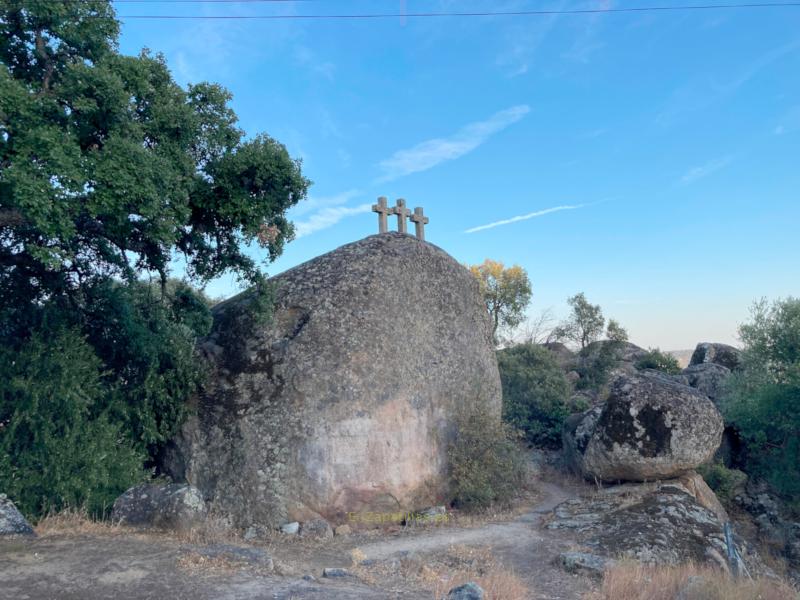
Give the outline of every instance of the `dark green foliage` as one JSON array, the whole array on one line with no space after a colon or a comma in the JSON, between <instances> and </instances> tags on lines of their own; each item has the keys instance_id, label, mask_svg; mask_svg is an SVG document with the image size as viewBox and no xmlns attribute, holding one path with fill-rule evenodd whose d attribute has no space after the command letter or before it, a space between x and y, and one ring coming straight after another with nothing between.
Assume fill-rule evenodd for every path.
<instances>
[{"instance_id":1,"label":"dark green foliage","mask_svg":"<svg viewBox=\"0 0 800 600\"><path fill-rule=\"evenodd\" d=\"M581 350L576 370L580 376L576 384L576 389L599 391L608 381L612 369L618 364L621 347L621 342L606 340L585 348Z\"/></svg>"},{"instance_id":2,"label":"dark green foliage","mask_svg":"<svg viewBox=\"0 0 800 600\"><path fill-rule=\"evenodd\" d=\"M768 305L764 300L753 307L751 322L740 327L740 337L744 345L741 369L733 373L727 384L721 403L726 420L734 425L744 443L744 468L748 473L764 477L781 493L794 502L800 501L800 299L788 298Z\"/></svg>"},{"instance_id":3,"label":"dark green foliage","mask_svg":"<svg viewBox=\"0 0 800 600\"><path fill-rule=\"evenodd\" d=\"M472 405L466 407L457 419L454 438L448 449L450 488L454 506L470 510L485 508L494 504L507 505L519 494L524 483L526 471L524 457L518 444L518 436L514 430L485 407Z\"/></svg>"},{"instance_id":4,"label":"dark green foliage","mask_svg":"<svg viewBox=\"0 0 800 600\"><path fill-rule=\"evenodd\" d=\"M725 506L733 506L735 497L737 494L741 493L748 479L745 473L737 469L730 469L720 462L714 462L714 463L703 465L697 469L699 473Z\"/></svg>"},{"instance_id":5,"label":"dark green foliage","mask_svg":"<svg viewBox=\"0 0 800 600\"><path fill-rule=\"evenodd\" d=\"M106 402L108 392L103 383L100 370L102 365L90 347L75 330L63 330L35 334L17 350L0 346L0 488L11 497L25 514L33 516L66 506L85 506L93 513L100 513L108 508L116 496L143 476L142 466L143 454L134 449L129 437L120 431L120 425L109 418Z\"/></svg>"},{"instance_id":6,"label":"dark green foliage","mask_svg":"<svg viewBox=\"0 0 800 600\"><path fill-rule=\"evenodd\" d=\"M638 369L654 369L669 374L679 374L681 369L677 359L671 355L661 351L657 348L650 348L648 353L638 360L634 366Z\"/></svg>"},{"instance_id":7,"label":"dark green foliage","mask_svg":"<svg viewBox=\"0 0 800 600\"><path fill-rule=\"evenodd\" d=\"M568 405L570 386L550 351L541 346L533 344L520 344L497 352L503 392L503 416L506 421L523 432L530 443L541 446L556 448L561 444L561 429L564 421L570 412Z\"/></svg>"},{"instance_id":8,"label":"dark green foliage","mask_svg":"<svg viewBox=\"0 0 800 600\"><path fill-rule=\"evenodd\" d=\"M184 283L169 280L169 264L179 258L191 280L202 283L229 271L261 290L267 283L247 248L258 243L269 262L277 257L294 232L284 212L305 197L310 183L282 145L264 134L246 138L229 103L232 96L220 86L203 82L184 90L174 82L162 56L123 56L116 50L119 27L109 1L6 0L0 4L0 347L3 353L2 443L7 452L0 455L0 485L31 514L52 506L85 502L96 511L142 466L181 425L187 400L202 381L203 370L194 349L197 337L209 333L212 323L208 300ZM270 316L271 296L259 293L250 324ZM62 361L62 349L73 359ZM155 276L156 284L140 282Z\"/></svg>"},{"instance_id":9,"label":"dark green foliage","mask_svg":"<svg viewBox=\"0 0 800 600\"><path fill-rule=\"evenodd\" d=\"M88 300L83 328L89 342L103 362L105 373L103 379L110 391L107 401L109 412L116 422L120 422L137 445L155 454L159 446L175 433L186 415L185 401L197 388L202 381L203 370L194 349L196 338L209 332L211 321L210 311L198 294L181 282L170 282L162 294L161 288L141 283L123 285L110 281L104 281L86 290Z\"/></svg>"}]
</instances>

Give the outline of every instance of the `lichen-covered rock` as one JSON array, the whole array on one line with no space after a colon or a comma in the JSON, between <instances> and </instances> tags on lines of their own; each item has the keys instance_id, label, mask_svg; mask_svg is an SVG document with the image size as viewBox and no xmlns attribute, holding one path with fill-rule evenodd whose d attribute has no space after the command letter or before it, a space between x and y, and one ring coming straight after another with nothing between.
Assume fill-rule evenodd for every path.
<instances>
[{"instance_id":1,"label":"lichen-covered rock","mask_svg":"<svg viewBox=\"0 0 800 600\"><path fill-rule=\"evenodd\" d=\"M563 438L566 456L571 465L587 478L608 481L645 481L675 477L708 461L719 446L723 427L722 417L709 399L694 389L654 373L641 373L618 377L612 385L609 399L602 405L567 420Z\"/></svg>"},{"instance_id":2,"label":"lichen-covered rock","mask_svg":"<svg viewBox=\"0 0 800 600\"><path fill-rule=\"evenodd\" d=\"M686 378L689 385L708 397L715 402L721 395L724 383L731 374L731 370L727 367L714 363L709 362L692 365L683 370L682 373Z\"/></svg>"},{"instance_id":3,"label":"lichen-covered rock","mask_svg":"<svg viewBox=\"0 0 800 600\"><path fill-rule=\"evenodd\" d=\"M4 494L0 494L0 537L25 536L36 536L32 527L16 507L14 503Z\"/></svg>"},{"instance_id":4,"label":"lichen-covered rock","mask_svg":"<svg viewBox=\"0 0 800 600\"><path fill-rule=\"evenodd\" d=\"M305 538L316 538L321 539L330 538L334 536L333 530L330 524L324 519L319 518L308 521L302 524L299 529L299 536Z\"/></svg>"},{"instance_id":5,"label":"lichen-covered rock","mask_svg":"<svg viewBox=\"0 0 800 600\"><path fill-rule=\"evenodd\" d=\"M114 503L111 516L112 520L131 526L151 527L184 531L190 529L203 521L207 515L207 507L200 490L185 484L141 484L130 489L117 498Z\"/></svg>"},{"instance_id":6,"label":"lichen-covered rock","mask_svg":"<svg viewBox=\"0 0 800 600\"><path fill-rule=\"evenodd\" d=\"M607 557L597 555L583 552L563 552L558 557L558 562L568 573L584 574L596 577L602 577L606 570L614 566L616 561Z\"/></svg>"},{"instance_id":7,"label":"lichen-covered rock","mask_svg":"<svg viewBox=\"0 0 800 600\"><path fill-rule=\"evenodd\" d=\"M725 546L722 524L713 512L701 506L679 482L668 481L660 485L646 484L628 484L607 488L591 497L571 500L557 506L547 527L551 529L570 529L578 532L580 543L592 549L590 554L606 558L616 557L633 559L650 564L681 564L686 562L709 563L725 568Z\"/></svg>"},{"instance_id":8,"label":"lichen-covered rock","mask_svg":"<svg viewBox=\"0 0 800 600\"><path fill-rule=\"evenodd\" d=\"M698 344L690 360L689 366L692 366L707 363L718 364L731 370L735 370L739 367L741 359L741 352L736 348L727 344L703 342Z\"/></svg>"},{"instance_id":9,"label":"lichen-covered rock","mask_svg":"<svg viewBox=\"0 0 800 600\"><path fill-rule=\"evenodd\" d=\"M275 277L275 308L272 323L232 333L226 329L247 308L248 294L223 302L213 309L215 324L211 334L200 346L216 371L163 464L166 472L199 488L220 513L230 516L238 528L257 523L276 527L288 521L306 521L321 516L340 523L348 512L399 512L433 504L446 490L446 451L455 417L468 401L478 401L500 414L500 383L488 315L475 280L468 270L438 247L404 234L388 233L365 238L303 264Z\"/></svg>"}]
</instances>

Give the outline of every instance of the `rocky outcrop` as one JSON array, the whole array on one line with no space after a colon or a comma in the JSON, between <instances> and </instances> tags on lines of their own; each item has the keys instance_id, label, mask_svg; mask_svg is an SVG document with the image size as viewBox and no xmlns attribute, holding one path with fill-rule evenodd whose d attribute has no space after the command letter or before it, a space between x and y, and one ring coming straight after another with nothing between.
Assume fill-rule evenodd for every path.
<instances>
[{"instance_id":1,"label":"rocky outcrop","mask_svg":"<svg viewBox=\"0 0 800 600\"><path fill-rule=\"evenodd\" d=\"M5 537L27 536L32 537L36 535L32 527L16 507L14 503L4 494L0 494L0 538Z\"/></svg>"},{"instance_id":2,"label":"rocky outcrop","mask_svg":"<svg viewBox=\"0 0 800 600\"><path fill-rule=\"evenodd\" d=\"M691 365L682 371L683 376L685 376L689 385L708 397L715 402L719 399L722 393L724 384L732 372L729 368L719 364L709 362Z\"/></svg>"},{"instance_id":3,"label":"rocky outcrop","mask_svg":"<svg viewBox=\"0 0 800 600\"><path fill-rule=\"evenodd\" d=\"M571 500L557 506L547 527L551 529L569 529L577 532L581 543L591 549L591 554L600 559L629 558L650 564L679 564L687 562L710 563L727 569L725 558L726 548L721 523L714 512L703 507L679 481L668 481L661 484L626 484L607 488L590 497Z\"/></svg>"},{"instance_id":4,"label":"rocky outcrop","mask_svg":"<svg viewBox=\"0 0 800 600\"><path fill-rule=\"evenodd\" d=\"M128 490L114 501L111 519L130 526L149 527L186 531L201 523L207 515L207 506L200 491L188 485L182 484L142 484Z\"/></svg>"},{"instance_id":5,"label":"rocky outcrop","mask_svg":"<svg viewBox=\"0 0 800 600\"><path fill-rule=\"evenodd\" d=\"M565 453L569 463L586 478L607 481L645 481L675 477L698 466L711 458L719 446L723 427L722 417L709 399L694 389L654 373L641 373L635 375L619 376L612 385L609 398L604 404L567 420L563 437Z\"/></svg>"},{"instance_id":6,"label":"rocky outcrop","mask_svg":"<svg viewBox=\"0 0 800 600\"><path fill-rule=\"evenodd\" d=\"M736 348L727 344L703 342L698 344L690 360L689 367L706 363L718 364L731 370L737 369L741 360L741 352Z\"/></svg>"},{"instance_id":7,"label":"rocky outcrop","mask_svg":"<svg viewBox=\"0 0 800 600\"><path fill-rule=\"evenodd\" d=\"M231 331L254 297L246 293L214 307L214 330L200 346L214 367L210 385L196 400L195 410L164 460L164 469L177 480L184 480L199 488L214 508L240 527L312 520L321 516L340 523L347 512L372 511L393 512L436 504L446 490L445 459L455 417L468 402L478 402L500 413L500 383L488 316L475 280L468 270L438 247L403 234L386 233L351 243L273 278L275 306L272 322Z\"/></svg>"}]
</instances>

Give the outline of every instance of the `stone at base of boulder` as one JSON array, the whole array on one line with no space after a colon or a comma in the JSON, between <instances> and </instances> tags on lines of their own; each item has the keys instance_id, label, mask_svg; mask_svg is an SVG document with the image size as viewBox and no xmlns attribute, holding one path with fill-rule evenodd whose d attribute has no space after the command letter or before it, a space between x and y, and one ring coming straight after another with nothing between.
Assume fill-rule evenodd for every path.
<instances>
[{"instance_id":1,"label":"stone at base of boulder","mask_svg":"<svg viewBox=\"0 0 800 600\"><path fill-rule=\"evenodd\" d=\"M326 520L319 518L304 523L300 525L299 532L300 537L305 538L330 538L334 536L333 531L330 525Z\"/></svg>"},{"instance_id":2,"label":"stone at base of boulder","mask_svg":"<svg viewBox=\"0 0 800 600\"><path fill-rule=\"evenodd\" d=\"M324 568L323 571L323 577L328 578L343 578L351 576L350 572L346 569L342 568Z\"/></svg>"},{"instance_id":3,"label":"stone at base of boulder","mask_svg":"<svg viewBox=\"0 0 800 600\"><path fill-rule=\"evenodd\" d=\"M4 494L0 494L0 537L22 536L29 537L35 537L35 533L32 527L18 510L13 502Z\"/></svg>"},{"instance_id":4,"label":"stone at base of boulder","mask_svg":"<svg viewBox=\"0 0 800 600\"><path fill-rule=\"evenodd\" d=\"M199 490L187 484L141 484L130 489L117 498L112 508L111 519L130 526L152 527L185 531L203 522L208 514L207 506Z\"/></svg>"},{"instance_id":5,"label":"stone at base of boulder","mask_svg":"<svg viewBox=\"0 0 800 600\"><path fill-rule=\"evenodd\" d=\"M445 600L484 600L485 596L484 590L474 582L469 582L450 590Z\"/></svg>"},{"instance_id":6,"label":"stone at base of boulder","mask_svg":"<svg viewBox=\"0 0 800 600\"><path fill-rule=\"evenodd\" d=\"M585 574L597 577L601 577L607 569L612 567L616 564L615 560L605 557L583 552L564 552L559 555L558 560L559 564L569 573Z\"/></svg>"},{"instance_id":7,"label":"stone at base of boulder","mask_svg":"<svg viewBox=\"0 0 800 600\"><path fill-rule=\"evenodd\" d=\"M284 524L280 528L281 532L287 535L294 535L298 534L300 527L300 523L296 522L292 522Z\"/></svg>"},{"instance_id":8,"label":"stone at base of boulder","mask_svg":"<svg viewBox=\"0 0 800 600\"><path fill-rule=\"evenodd\" d=\"M346 536L351 534L352 530L350 526L346 524L338 526L334 529L334 535L339 536Z\"/></svg>"}]
</instances>

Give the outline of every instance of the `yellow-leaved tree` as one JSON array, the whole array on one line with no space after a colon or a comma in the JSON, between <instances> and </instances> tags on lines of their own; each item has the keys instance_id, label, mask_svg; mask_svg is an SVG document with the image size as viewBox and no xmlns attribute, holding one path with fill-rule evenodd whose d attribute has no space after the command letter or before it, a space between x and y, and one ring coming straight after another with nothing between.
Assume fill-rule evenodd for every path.
<instances>
[{"instance_id":1,"label":"yellow-leaved tree","mask_svg":"<svg viewBox=\"0 0 800 600\"><path fill-rule=\"evenodd\" d=\"M531 284L526 271L521 267L516 265L506 268L502 262L486 259L482 264L469 266L470 270L477 280L486 306L492 320L494 341L499 344L501 333L509 333L523 321L525 311L531 299L532 293Z\"/></svg>"}]
</instances>

